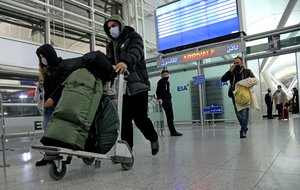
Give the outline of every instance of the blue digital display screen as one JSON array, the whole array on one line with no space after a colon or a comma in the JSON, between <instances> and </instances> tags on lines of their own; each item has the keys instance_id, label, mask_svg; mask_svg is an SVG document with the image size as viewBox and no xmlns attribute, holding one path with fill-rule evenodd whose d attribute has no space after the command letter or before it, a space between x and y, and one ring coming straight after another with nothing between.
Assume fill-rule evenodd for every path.
<instances>
[{"instance_id":1,"label":"blue digital display screen","mask_svg":"<svg viewBox=\"0 0 300 190\"><path fill-rule=\"evenodd\" d=\"M160 7L156 9L156 22L157 42L158 52L160 52L178 47L183 47L187 45L193 44L232 34L240 33L240 31L236 0L182 0Z\"/></svg>"}]
</instances>

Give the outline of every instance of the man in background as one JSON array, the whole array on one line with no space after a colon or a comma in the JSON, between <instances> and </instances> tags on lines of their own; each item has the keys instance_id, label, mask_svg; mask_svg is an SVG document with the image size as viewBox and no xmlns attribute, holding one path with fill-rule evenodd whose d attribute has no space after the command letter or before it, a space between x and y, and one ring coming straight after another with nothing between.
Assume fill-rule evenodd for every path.
<instances>
[{"instance_id":1,"label":"man in background","mask_svg":"<svg viewBox=\"0 0 300 190\"><path fill-rule=\"evenodd\" d=\"M265 95L265 102L267 106L267 118L269 119L273 119L272 113L273 101L272 97L271 90L269 87L267 90L268 91Z\"/></svg>"},{"instance_id":2,"label":"man in background","mask_svg":"<svg viewBox=\"0 0 300 190\"><path fill-rule=\"evenodd\" d=\"M273 99L275 99L276 107L276 108L278 111L278 120L284 119L282 117L282 114L283 106L287 99L287 96L285 92L283 92L281 85L278 85L276 90L273 95Z\"/></svg>"},{"instance_id":3,"label":"man in background","mask_svg":"<svg viewBox=\"0 0 300 190\"><path fill-rule=\"evenodd\" d=\"M157 86L156 92L157 98L160 104L163 108L166 114L167 122L171 137L172 136L182 136L183 134L176 131L174 124L174 117L172 105L172 97L170 91L170 84L168 80L169 78L169 74L168 70L164 69L163 69L161 73L161 77L163 77L158 81Z\"/></svg>"}]
</instances>

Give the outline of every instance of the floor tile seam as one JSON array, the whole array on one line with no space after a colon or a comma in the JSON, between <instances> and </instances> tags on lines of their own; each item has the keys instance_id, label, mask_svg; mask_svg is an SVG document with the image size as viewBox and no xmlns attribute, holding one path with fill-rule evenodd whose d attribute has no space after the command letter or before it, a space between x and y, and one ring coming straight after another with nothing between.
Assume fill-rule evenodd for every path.
<instances>
[{"instance_id":1,"label":"floor tile seam","mask_svg":"<svg viewBox=\"0 0 300 190\"><path fill-rule=\"evenodd\" d=\"M300 173L293 173L279 172L269 171L266 173L271 174L284 174L291 175L295 175L300 177Z\"/></svg>"},{"instance_id":2,"label":"floor tile seam","mask_svg":"<svg viewBox=\"0 0 300 190\"><path fill-rule=\"evenodd\" d=\"M257 172L262 173L265 171L256 171L242 170L234 169L222 168L218 167L214 169L210 172L207 173L209 174L202 176L204 177L200 177L197 181L192 184L188 185L185 189L187 189L192 186L196 184L203 179L207 177L213 173L217 170L221 170L226 171L224 170L229 171L242 171L253 172Z\"/></svg>"},{"instance_id":3,"label":"floor tile seam","mask_svg":"<svg viewBox=\"0 0 300 190\"><path fill-rule=\"evenodd\" d=\"M282 151L287 147L288 143L289 142L291 137L286 141L286 142L285 144L278 153L272 161L268 167L264 172L263 174L256 184L255 183L254 190L266 175L272 166L273 164L279 156Z\"/></svg>"},{"instance_id":4,"label":"floor tile seam","mask_svg":"<svg viewBox=\"0 0 300 190\"><path fill-rule=\"evenodd\" d=\"M196 184L200 181L208 176L216 171L218 168L214 168L216 169L211 169L213 170L209 172L205 175L204 175L198 179L196 179L198 180L185 187L183 188L186 189L187 189Z\"/></svg>"}]
</instances>

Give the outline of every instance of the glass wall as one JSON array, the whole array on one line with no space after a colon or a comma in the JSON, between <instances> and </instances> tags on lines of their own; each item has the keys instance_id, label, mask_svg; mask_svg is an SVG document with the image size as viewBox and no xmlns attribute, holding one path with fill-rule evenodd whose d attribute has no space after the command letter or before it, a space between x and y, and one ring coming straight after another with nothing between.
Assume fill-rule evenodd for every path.
<instances>
[{"instance_id":1,"label":"glass wall","mask_svg":"<svg viewBox=\"0 0 300 190\"><path fill-rule=\"evenodd\" d=\"M262 110L264 106L262 104L261 88L261 84L262 83L258 82L259 83L251 88L254 90L259 106L259 110L254 109L250 109L249 116L249 122L254 122L261 121L262 119ZM258 60L249 60L245 63L246 67L246 68L250 69L258 80L261 81L260 74L260 69Z\"/></svg>"},{"instance_id":2,"label":"glass wall","mask_svg":"<svg viewBox=\"0 0 300 190\"><path fill-rule=\"evenodd\" d=\"M38 43L44 43L45 41L44 34L45 26L45 22L39 19L35 18L29 16L21 15L12 11L2 10L0 8L0 36L8 37L9 38Z\"/></svg>"},{"instance_id":3,"label":"glass wall","mask_svg":"<svg viewBox=\"0 0 300 190\"><path fill-rule=\"evenodd\" d=\"M300 71L300 52L297 52L296 55L297 71L297 76L298 82L299 80L300 82L300 73L299 75ZM297 112L298 110L299 114L298 112L299 115L300 113L299 109L300 105L299 98L299 91L300 87L299 81L297 85L296 87L297 89L298 103L298 106L297 104L295 105L299 107L298 108ZM297 103L297 102L294 102L296 103Z\"/></svg>"},{"instance_id":4,"label":"glass wall","mask_svg":"<svg viewBox=\"0 0 300 190\"><path fill-rule=\"evenodd\" d=\"M225 64L223 65L215 66L213 67L203 68L203 73L205 76L204 97L204 107L214 105L223 107L223 113L214 115L214 118L220 120L236 120L236 115L235 117L234 109L231 98L228 97L228 91L230 83L229 82L222 83L220 79L229 69L231 64ZM211 119L212 116L210 114L206 114L204 119Z\"/></svg>"},{"instance_id":5,"label":"glass wall","mask_svg":"<svg viewBox=\"0 0 300 190\"><path fill-rule=\"evenodd\" d=\"M270 88L273 94L276 90L278 85L282 85L282 89L287 95L290 103L293 96L293 91L291 90L295 87L298 87L297 71L296 66L296 60L295 53L291 53L289 54L275 56L259 59L260 70L260 74L261 80L260 79L261 86L262 108L262 113L265 117L266 113L266 105L263 98L267 92L267 89ZM273 114L277 116L277 112L275 109L275 102L273 105ZM293 111L291 106L289 111Z\"/></svg>"}]
</instances>

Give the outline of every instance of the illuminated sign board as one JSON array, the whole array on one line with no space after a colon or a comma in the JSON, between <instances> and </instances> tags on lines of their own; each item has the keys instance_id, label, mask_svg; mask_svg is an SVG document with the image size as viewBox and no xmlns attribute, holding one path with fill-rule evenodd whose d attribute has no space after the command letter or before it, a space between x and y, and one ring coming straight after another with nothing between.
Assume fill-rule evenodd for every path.
<instances>
[{"instance_id":1,"label":"illuminated sign board","mask_svg":"<svg viewBox=\"0 0 300 190\"><path fill-rule=\"evenodd\" d=\"M183 56L183 61L186 62L192 61L194 60L198 60L206 58L215 56L216 52L216 50L214 49L210 49L208 50L201 51L190 53L189 53Z\"/></svg>"},{"instance_id":2,"label":"illuminated sign board","mask_svg":"<svg viewBox=\"0 0 300 190\"><path fill-rule=\"evenodd\" d=\"M245 42L239 42L230 44L226 45L220 46L214 48L210 48L196 51L183 51L179 54L171 56L161 57L163 58L158 59L157 63L159 68L182 63L194 61L218 56L222 56L235 53L238 53L246 50L246 47Z\"/></svg>"},{"instance_id":3,"label":"illuminated sign board","mask_svg":"<svg viewBox=\"0 0 300 190\"><path fill-rule=\"evenodd\" d=\"M156 29L157 37L157 46L158 52L167 53L198 46L203 43L221 41L222 38L232 36L237 34L241 31L240 24L240 17L236 0L180 0L158 7L155 12Z\"/></svg>"}]
</instances>

